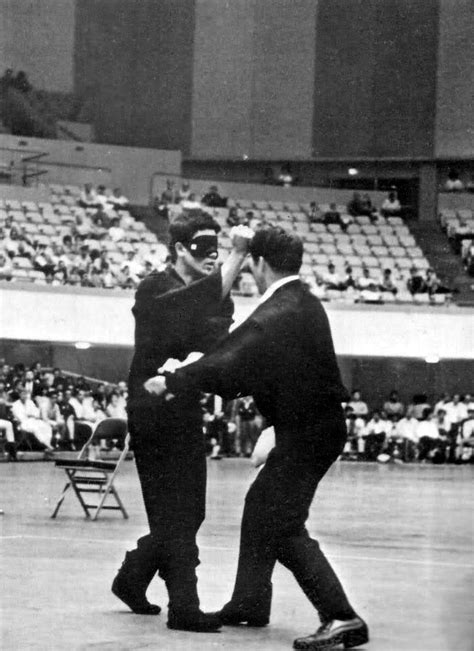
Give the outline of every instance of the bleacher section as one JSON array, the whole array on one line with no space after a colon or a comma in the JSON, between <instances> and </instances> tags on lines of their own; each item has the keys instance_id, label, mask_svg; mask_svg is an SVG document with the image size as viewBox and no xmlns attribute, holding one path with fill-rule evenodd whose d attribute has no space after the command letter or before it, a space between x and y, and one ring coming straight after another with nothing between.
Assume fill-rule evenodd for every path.
<instances>
[{"instance_id":1,"label":"bleacher section","mask_svg":"<svg viewBox=\"0 0 474 651\"><path fill-rule=\"evenodd\" d=\"M40 245L62 247L65 235L75 239L73 235L77 216L87 217L97 212L97 208L82 208L78 204L81 188L71 185L66 186L54 184L49 186L49 200L39 202L10 199L0 199L0 229L4 229L7 223L24 234L35 253ZM124 234L119 241L114 241L106 232L99 238L88 237L82 238L79 244L87 246L89 251L106 251L106 259L112 271L118 270L122 267L130 252L133 252L137 262L144 264L147 259L154 259L155 265L160 261L164 261L167 251L165 246L159 243L155 234L148 230L143 223L135 220L128 210L108 210L109 220L118 219ZM33 254L14 255L11 259L12 266L11 275L11 282L32 282L38 284L46 284L48 280L44 272L34 267ZM120 286L112 280L107 287L114 288ZM2 252L2 245L4 241L0 240L0 252Z\"/></svg>"},{"instance_id":2,"label":"bleacher section","mask_svg":"<svg viewBox=\"0 0 474 651\"><path fill-rule=\"evenodd\" d=\"M277 224L295 231L302 237L305 246L304 261L300 274L314 289L322 299L352 303L361 301L398 303L443 304L447 298L444 294L431 297L427 294L412 295L405 287L410 274L410 268L415 267L423 273L430 266L407 226L400 217L383 217L379 215L375 224L366 216L352 217L347 214L346 206L337 206L343 221L348 222L345 233L338 224L310 223L307 215L310 209L309 204L286 203L278 201L255 201L234 199L228 202L230 207L235 206L240 216L251 210L255 219ZM376 280L380 279L385 269L390 269L398 290L396 294L382 291L375 295L352 288L345 290L325 289L320 282L327 272L329 263L334 264L336 273L343 277L346 273L347 266L351 267L354 279L362 275L363 268L368 268L370 277ZM212 209L223 230L223 248L230 247L227 221L229 208ZM318 209L322 214L329 210L329 205L321 204Z\"/></svg>"}]
</instances>

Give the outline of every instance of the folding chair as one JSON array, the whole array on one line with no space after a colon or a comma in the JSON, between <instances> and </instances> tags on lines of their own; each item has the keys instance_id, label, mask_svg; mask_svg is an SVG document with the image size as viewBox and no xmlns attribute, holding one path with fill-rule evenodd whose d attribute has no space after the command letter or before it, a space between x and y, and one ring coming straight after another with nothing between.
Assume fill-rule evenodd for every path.
<instances>
[{"instance_id":1,"label":"folding chair","mask_svg":"<svg viewBox=\"0 0 474 651\"><path fill-rule=\"evenodd\" d=\"M99 423L75 459L58 459L55 463L56 467L61 468L66 472L68 480L50 518L55 518L65 498L67 491L72 488L87 518L91 518L91 511L95 511L91 520L96 520L101 510L121 510L124 519L129 517L114 485L114 481L119 469L129 450L129 437L126 420L115 418L108 418ZM121 442L123 448L117 461L111 461L89 458L91 450L104 440ZM97 504L87 504L83 497L83 493L95 493L99 495L99 500ZM115 499L116 504L104 504L109 494Z\"/></svg>"}]
</instances>

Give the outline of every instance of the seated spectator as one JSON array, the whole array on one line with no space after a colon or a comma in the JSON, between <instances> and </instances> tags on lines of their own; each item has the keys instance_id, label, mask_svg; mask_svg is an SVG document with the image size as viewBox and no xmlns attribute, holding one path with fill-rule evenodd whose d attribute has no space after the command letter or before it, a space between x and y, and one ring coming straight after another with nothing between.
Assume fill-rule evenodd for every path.
<instances>
[{"instance_id":1,"label":"seated spectator","mask_svg":"<svg viewBox=\"0 0 474 651\"><path fill-rule=\"evenodd\" d=\"M383 410L386 414L388 418L397 417L398 419L402 418L405 412L405 408L404 404L400 400L398 392L394 390L390 394L388 398L383 405Z\"/></svg>"},{"instance_id":2,"label":"seated spectator","mask_svg":"<svg viewBox=\"0 0 474 651\"><path fill-rule=\"evenodd\" d=\"M10 414L11 403L8 396L5 383L3 379L0 379L0 435L5 438L6 442L5 449L7 453L9 461L16 461L16 445L13 425L11 421L11 412Z\"/></svg>"},{"instance_id":3,"label":"seated spectator","mask_svg":"<svg viewBox=\"0 0 474 651\"><path fill-rule=\"evenodd\" d=\"M453 425L458 426L461 422L467 418L468 410L466 405L462 399L460 394L454 394L451 400L445 403L444 409L448 418Z\"/></svg>"},{"instance_id":4,"label":"seated spectator","mask_svg":"<svg viewBox=\"0 0 474 651\"><path fill-rule=\"evenodd\" d=\"M389 437L388 444L388 451L391 456L400 458L402 461L407 462L414 460L417 456L418 434L418 427L419 421L412 416L408 415L395 422ZM395 419L396 415L391 418Z\"/></svg>"},{"instance_id":5,"label":"seated spectator","mask_svg":"<svg viewBox=\"0 0 474 651\"><path fill-rule=\"evenodd\" d=\"M356 416L366 417L369 412L367 403L362 400L361 393L358 389L352 391L351 399L347 405L352 408L353 411Z\"/></svg>"},{"instance_id":6,"label":"seated spectator","mask_svg":"<svg viewBox=\"0 0 474 651\"><path fill-rule=\"evenodd\" d=\"M129 274L137 283L143 275L144 271L144 267L137 257L136 253L133 251L129 251L127 254L127 259L122 264L121 269L124 270L127 266Z\"/></svg>"},{"instance_id":7,"label":"seated spectator","mask_svg":"<svg viewBox=\"0 0 474 651\"><path fill-rule=\"evenodd\" d=\"M376 223L378 218L377 213L377 209L373 205L369 193L364 193L361 198L361 210L364 211L360 214L364 215L369 216L372 222L372 223Z\"/></svg>"},{"instance_id":8,"label":"seated spectator","mask_svg":"<svg viewBox=\"0 0 474 651\"><path fill-rule=\"evenodd\" d=\"M52 437L53 433L50 425L41 419L40 411L31 398L29 392L23 387L20 391L20 398L13 403L11 408L13 416L18 423L20 428L25 432L31 434L48 450L52 450Z\"/></svg>"},{"instance_id":9,"label":"seated spectator","mask_svg":"<svg viewBox=\"0 0 474 651\"><path fill-rule=\"evenodd\" d=\"M327 225L331 224L335 224L340 226L345 233L347 226L341 218L341 214L337 209L336 203L331 203L329 207L329 211L325 212L323 218L323 223Z\"/></svg>"},{"instance_id":10,"label":"seated spectator","mask_svg":"<svg viewBox=\"0 0 474 651\"><path fill-rule=\"evenodd\" d=\"M410 293L414 295L427 292L427 288L426 283L424 279L419 272L417 268L414 265L410 270L410 277L407 281L407 288Z\"/></svg>"},{"instance_id":11,"label":"seated spectator","mask_svg":"<svg viewBox=\"0 0 474 651\"><path fill-rule=\"evenodd\" d=\"M78 238L83 239L87 238L93 231L93 227L91 219L87 216L77 214L75 217L75 223L72 229L74 236Z\"/></svg>"},{"instance_id":12,"label":"seated spectator","mask_svg":"<svg viewBox=\"0 0 474 651\"><path fill-rule=\"evenodd\" d=\"M112 205L116 210L123 209L129 205L129 199L122 194L121 188L118 187L113 189L112 195L108 197L108 203Z\"/></svg>"},{"instance_id":13,"label":"seated spectator","mask_svg":"<svg viewBox=\"0 0 474 651\"><path fill-rule=\"evenodd\" d=\"M227 199L221 196L216 185L211 185L207 193L201 198L201 203L209 207L226 207L227 203Z\"/></svg>"},{"instance_id":14,"label":"seated spectator","mask_svg":"<svg viewBox=\"0 0 474 651\"><path fill-rule=\"evenodd\" d=\"M377 280L371 277L370 273L370 269L367 267L363 267L362 272L362 276L359 276L356 281L357 287L361 290L368 290L376 292L378 289L378 284Z\"/></svg>"},{"instance_id":15,"label":"seated spectator","mask_svg":"<svg viewBox=\"0 0 474 651\"><path fill-rule=\"evenodd\" d=\"M379 411L374 411L371 418L368 422L366 427L365 444L365 458L369 461L376 461L378 456L382 453L387 436L391 432L392 428L391 423L384 418Z\"/></svg>"},{"instance_id":16,"label":"seated spectator","mask_svg":"<svg viewBox=\"0 0 474 651\"><path fill-rule=\"evenodd\" d=\"M426 394L420 393L422 394L415 394L412 399L412 403L408 406L407 411L407 417L413 417L420 421L423 417L423 413L427 410L431 410L431 406L428 402Z\"/></svg>"},{"instance_id":17,"label":"seated spectator","mask_svg":"<svg viewBox=\"0 0 474 651\"><path fill-rule=\"evenodd\" d=\"M61 446L74 451L76 448L74 441L74 437L75 431L74 426L75 416L75 412L69 401L72 397L72 390L63 391L59 388L60 384L56 385L57 395L57 404L62 418L65 424L65 437L61 442Z\"/></svg>"},{"instance_id":18,"label":"seated spectator","mask_svg":"<svg viewBox=\"0 0 474 651\"><path fill-rule=\"evenodd\" d=\"M327 289L341 290L345 288L344 282L335 269L335 265L331 261L328 265L328 270L322 277L323 282Z\"/></svg>"},{"instance_id":19,"label":"seated spectator","mask_svg":"<svg viewBox=\"0 0 474 651\"><path fill-rule=\"evenodd\" d=\"M10 258L12 258L20 254L21 236L19 230L14 226L12 226L9 235L3 239L2 246Z\"/></svg>"},{"instance_id":20,"label":"seated spectator","mask_svg":"<svg viewBox=\"0 0 474 651\"><path fill-rule=\"evenodd\" d=\"M384 292L389 292L395 295L398 293L398 289L392 277L392 269L384 269L382 280L379 286L379 289Z\"/></svg>"},{"instance_id":21,"label":"seated spectator","mask_svg":"<svg viewBox=\"0 0 474 651\"><path fill-rule=\"evenodd\" d=\"M79 205L85 208L92 208L99 207L100 203L97 199L97 195L91 183L85 183L78 202Z\"/></svg>"},{"instance_id":22,"label":"seated spectator","mask_svg":"<svg viewBox=\"0 0 474 651\"><path fill-rule=\"evenodd\" d=\"M306 214L310 223L322 223L323 219L323 216L316 202L310 202L309 210Z\"/></svg>"},{"instance_id":23,"label":"seated spectator","mask_svg":"<svg viewBox=\"0 0 474 651\"><path fill-rule=\"evenodd\" d=\"M46 401L42 401L38 406L41 418L50 425L53 431L53 440L56 447L67 438L67 430L66 423L58 403L58 392L54 389L47 392L48 400Z\"/></svg>"},{"instance_id":24,"label":"seated spectator","mask_svg":"<svg viewBox=\"0 0 474 651\"><path fill-rule=\"evenodd\" d=\"M116 418L127 419L127 413L124 405L120 400L118 393L112 392L109 397L107 406L105 410L106 417Z\"/></svg>"},{"instance_id":25,"label":"seated spectator","mask_svg":"<svg viewBox=\"0 0 474 651\"><path fill-rule=\"evenodd\" d=\"M294 182L294 178L291 172L290 165L285 163L282 167L277 177L277 183L283 187L288 188L292 186Z\"/></svg>"},{"instance_id":26,"label":"seated spectator","mask_svg":"<svg viewBox=\"0 0 474 651\"><path fill-rule=\"evenodd\" d=\"M474 454L474 405L469 407L466 419L460 424L455 457L456 461L461 462L468 462L472 461Z\"/></svg>"},{"instance_id":27,"label":"seated spectator","mask_svg":"<svg viewBox=\"0 0 474 651\"><path fill-rule=\"evenodd\" d=\"M41 393L41 383L39 378L35 377L35 372L31 369L25 371L24 375L23 384L22 388L30 395L28 396L34 398Z\"/></svg>"},{"instance_id":28,"label":"seated spectator","mask_svg":"<svg viewBox=\"0 0 474 651\"><path fill-rule=\"evenodd\" d=\"M435 463L443 463L446 459L446 441L440 433L436 424L432 417L432 410L428 407L423 410L422 416L418 424L417 434L419 439L418 444L418 460L421 462L429 460Z\"/></svg>"},{"instance_id":29,"label":"seated spectator","mask_svg":"<svg viewBox=\"0 0 474 651\"><path fill-rule=\"evenodd\" d=\"M451 290L446 286L443 285L437 276L435 271L431 268L426 270L426 275L425 282L426 290L430 296L437 294L443 294L450 293Z\"/></svg>"},{"instance_id":30,"label":"seated spectator","mask_svg":"<svg viewBox=\"0 0 474 651\"><path fill-rule=\"evenodd\" d=\"M70 398L69 403L74 411L75 421L75 425L79 427L79 430L75 426L75 438L78 431L82 430L80 438L87 437L89 436L91 431L95 428L96 424L105 417L98 407L97 401L94 405L94 401L85 389L81 388L77 388L74 395ZM87 429L84 431L84 426Z\"/></svg>"},{"instance_id":31,"label":"seated spectator","mask_svg":"<svg viewBox=\"0 0 474 651\"><path fill-rule=\"evenodd\" d=\"M47 248L45 244L39 244L37 248L36 252L32 260L34 270L42 271L46 275L52 276L56 269L56 265L51 255L48 254Z\"/></svg>"},{"instance_id":32,"label":"seated spectator","mask_svg":"<svg viewBox=\"0 0 474 651\"><path fill-rule=\"evenodd\" d=\"M98 185L96 195L96 200L100 207L105 211L106 211L110 208L109 201L110 198L104 185Z\"/></svg>"},{"instance_id":33,"label":"seated spectator","mask_svg":"<svg viewBox=\"0 0 474 651\"><path fill-rule=\"evenodd\" d=\"M343 280L343 285L345 290L350 288L355 289L356 287L356 280L353 276L353 272L352 268L348 264L345 268L345 274L346 274Z\"/></svg>"},{"instance_id":34,"label":"seated spectator","mask_svg":"<svg viewBox=\"0 0 474 651\"><path fill-rule=\"evenodd\" d=\"M111 220L111 225L109 229L109 235L113 242L118 242L124 240L125 236L125 231L120 225L120 221L117 217Z\"/></svg>"},{"instance_id":35,"label":"seated spectator","mask_svg":"<svg viewBox=\"0 0 474 651\"><path fill-rule=\"evenodd\" d=\"M352 216L370 216L367 213L367 208L366 204L362 199L360 193L354 192L351 200L348 202L347 207L348 214Z\"/></svg>"},{"instance_id":36,"label":"seated spectator","mask_svg":"<svg viewBox=\"0 0 474 651\"><path fill-rule=\"evenodd\" d=\"M228 216L226 220L227 224L231 227L236 226L240 224L240 220L238 215L238 211L236 207L232 206L229 210Z\"/></svg>"},{"instance_id":37,"label":"seated spectator","mask_svg":"<svg viewBox=\"0 0 474 651\"><path fill-rule=\"evenodd\" d=\"M455 170L450 170L448 174L448 178L446 181L444 189L449 192L459 192L464 190L464 185L459 176L459 173Z\"/></svg>"},{"instance_id":38,"label":"seated spectator","mask_svg":"<svg viewBox=\"0 0 474 651\"><path fill-rule=\"evenodd\" d=\"M390 191L388 196L383 202L381 208L381 212L384 217L399 216L401 213L401 205L399 200L395 191Z\"/></svg>"},{"instance_id":39,"label":"seated spectator","mask_svg":"<svg viewBox=\"0 0 474 651\"><path fill-rule=\"evenodd\" d=\"M178 192L178 202L180 203L189 199L191 194L191 191L189 182L185 181L184 180L179 191Z\"/></svg>"},{"instance_id":40,"label":"seated spectator","mask_svg":"<svg viewBox=\"0 0 474 651\"><path fill-rule=\"evenodd\" d=\"M364 418L356 415L352 407L348 405L345 408L345 416L347 432L347 442L344 447L343 456L352 459L357 459L364 454L365 444L364 439L366 432L366 424Z\"/></svg>"},{"instance_id":41,"label":"seated spectator","mask_svg":"<svg viewBox=\"0 0 474 651\"><path fill-rule=\"evenodd\" d=\"M166 188L161 195L161 201L160 203L165 205L177 203L178 195L174 188L175 182L170 179L166 179Z\"/></svg>"},{"instance_id":42,"label":"seated spectator","mask_svg":"<svg viewBox=\"0 0 474 651\"><path fill-rule=\"evenodd\" d=\"M11 263L4 254L0 252L0 280L11 280L13 267Z\"/></svg>"}]
</instances>

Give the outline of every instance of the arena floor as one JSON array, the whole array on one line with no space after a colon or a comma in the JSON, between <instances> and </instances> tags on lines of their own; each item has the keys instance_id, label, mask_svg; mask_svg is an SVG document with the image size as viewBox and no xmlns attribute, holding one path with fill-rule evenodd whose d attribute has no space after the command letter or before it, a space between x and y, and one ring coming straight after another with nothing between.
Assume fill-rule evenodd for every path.
<instances>
[{"instance_id":1,"label":"arena floor","mask_svg":"<svg viewBox=\"0 0 474 651\"><path fill-rule=\"evenodd\" d=\"M313 610L289 573L279 566L274 575L274 600L271 625L265 629L225 628L219 634L198 634L170 631L166 627L166 612L157 617L133 616L110 592L110 584L126 550L147 528L134 463L126 461L116 483L131 517L125 521L116 513L107 512L96 522L86 522L74 496L69 494L56 521L48 517L64 482L64 474L49 463L0 464L1 546L1 625L0 646L4 651L43 650L103 650L118 651L147 649L204 651L217 649L273 651L291 649L294 637L314 631L318 623ZM473 467L404 466L339 462L322 482L311 512L309 527L333 562L357 610L369 623L371 634L370 651L471 651L473 647ZM246 460L209 461L208 516L199 536L202 564L199 569L202 608L216 610L230 597L237 557L239 524L244 494L255 472ZM152 600L166 607L165 586L157 578L149 592Z\"/></svg>"}]
</instances>

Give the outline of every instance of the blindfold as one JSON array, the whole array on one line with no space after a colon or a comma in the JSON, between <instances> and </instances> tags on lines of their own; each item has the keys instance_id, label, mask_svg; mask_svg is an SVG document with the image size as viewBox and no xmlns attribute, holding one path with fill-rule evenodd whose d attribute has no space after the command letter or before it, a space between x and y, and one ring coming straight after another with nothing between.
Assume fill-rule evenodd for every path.
<instances>
[{"instance_id":1,"label":"blindfold","mask_svg":"<svg viewBox=\"0 0 474 651\"><path fill-rule=\"evenodd\" d=\"M201 235L192 239L188 247L187 247L193 257L199 259L203 259L218 254L218 239L216 234L215 236L209 235Z\"/></svg>"}]
</instances>

